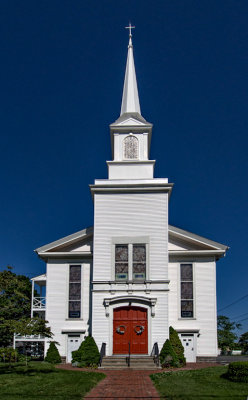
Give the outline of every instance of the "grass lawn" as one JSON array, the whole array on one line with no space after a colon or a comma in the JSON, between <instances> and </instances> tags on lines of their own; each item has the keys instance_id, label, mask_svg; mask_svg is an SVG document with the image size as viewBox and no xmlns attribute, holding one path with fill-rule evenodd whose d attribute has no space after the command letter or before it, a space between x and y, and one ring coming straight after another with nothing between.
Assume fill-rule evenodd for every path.
<instances>
[{"instance_id":1,"label":"grass lawn","mask_svg":"<svg viewBox=\"0 0 248 400\"><path fill-rule=\"evenodd\" d=\"M203 400L215 399L222 400L246 400L248 397L248 383L235 383L222 378L221 375L227 371L227 367L219 367L212 367L199 370L168 372L164 372L151 375L151 378L160 394L161 398L166 398L166 400L194 400L192 399Z\"/></svg>"},{"instance_id":2,"label":"grass lawn","mask_svg":"<svg viewBox=\"0 0 248 400\"><path fill-rule=\"evenodd\" d=\"M50 364L43 362L30 362L28 369L24 366L17 366L9 371L6 366L0 365L0 399L3 400L60 400L81 400L88 391L97 384L100 380L104 378L104 374L95 372L69 371L56 369Z\"/></svg>"}]
</instances>

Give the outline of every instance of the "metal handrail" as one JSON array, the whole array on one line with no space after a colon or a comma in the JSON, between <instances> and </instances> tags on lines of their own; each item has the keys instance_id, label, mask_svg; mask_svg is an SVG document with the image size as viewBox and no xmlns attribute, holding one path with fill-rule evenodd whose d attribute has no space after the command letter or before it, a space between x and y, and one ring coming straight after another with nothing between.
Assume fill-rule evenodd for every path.
<instances>
[{"instance_id":1,"label":"metal handrail","mask_svg":"<svg viewBox=\"0 0 248 400\"><path fill-rule=\"evenodd\" d=\"M101 366L103 358L106 354L106 343L103 342L101 346L100 355L99 366Z\"/></svg>"},{"instance_id":2,"label":"metal handrail","mask_svg":"<svg viewBox=\"0 0 248 400\"><path fill-rule=\"evenodd\" d=\"M130 342L128 342L128 356L126 358L126 362L128 366L129 368L130 366L130 353L131 355L130 348Z\"/></svg>"},{"instance_id":3,"label":"metal handrail","mask_svg":"<svg viewBox=\"0 0 248 400\"><path fill-rule=\"evenodd\" d=\"M151 356L153 357L154 363L157 365L155 366L159 366L159 349L158 344L159 343L155 342L152 349Z\"/></svg>"}]
</instances>

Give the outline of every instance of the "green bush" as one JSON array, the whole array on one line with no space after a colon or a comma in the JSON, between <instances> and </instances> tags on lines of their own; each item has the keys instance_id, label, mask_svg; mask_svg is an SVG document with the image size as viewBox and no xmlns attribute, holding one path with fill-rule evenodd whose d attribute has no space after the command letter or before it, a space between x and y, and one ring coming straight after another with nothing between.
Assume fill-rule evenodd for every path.
<instances>
[{"instance_id":1,"label":"green bush","mask_svg":"<svg viewBox=\"0 0 248 400\"><path fill-rule=\"evenodd\" d=\"M78 366L83 367L90 367L88 366L94 367L98 366L100 358L100 354L97 346L93 337L89 336L87 336L83 342L81 344L78 350L73 352L72 353L72 363L76 363Z\"/></svg>"},{"instance_id":2,"label":"green bush","mask_svg":"<svg viewBox=\"0 0 248 400\"><path fill-rule=\"evenodd\" d=\"M237 382L247 382L248 384L248 361L242 361L244 362L239 361L241 362L233 362L229 364L227 373L223 375L225 376L224 377L232 381Z\"/></svg>"},{"instance_id":3,"label":"green bush","mask_svg":"<svg viewBox=\"0 0 248 400\"><path fill-rule=\"evenodd\" d=\"M61 358L58 350L54 342L51 342L45 358L45 361L50 363L53 364L57 364L61 363Z\"/></svg>"},{"instance_id":4,"label":"green bush","mask_svg":"<svg viewBox=\"0 0 248 400\"><path fill-rule=\"evenodd\" d=\"M0 349L0 362L9 362L7 363L13 362L17 362L18 360L18 352L14 349L10 347L5 348L3 347L1 348Z\"/></svg>"},{"instance_id":5,"label":"green bush","mask_svg":"<svg viewBox=\"0 0 248 400\"><path fill-rule=\"evenodd\" d=\"M169 332L169 333L171 345L173 349L177 356L180 366L184 366L186 364L186 360L184 356L184 348L178 335L178 334L175 329L171 326L170 325Z\"/></svg>"},{"instance_id":6,"label":"green bush","mask_svg":"<svg viewBox=\"0 0 248 400\"><path fill-rule=\"evenodd\" d=\"M178 358L173 348L169 339L167 339L164 344L162 348L159 356L161 365L164 368L171 367L169 366L175 367L179 367L180 365Z\"/></svg>"},{"instance_id":7,"label":"green bush","mask_svg":"<svg viewBox=\"0 0 248 400\"><path fill-rule=\"evenodd\" d=\"M78 365L81 361L81 358L84 351L85 343L85 339L81 344L79 348L77 349L79 350L72 351L72 364L76 364L78 367Z\"/></svg>"}]
</instances>

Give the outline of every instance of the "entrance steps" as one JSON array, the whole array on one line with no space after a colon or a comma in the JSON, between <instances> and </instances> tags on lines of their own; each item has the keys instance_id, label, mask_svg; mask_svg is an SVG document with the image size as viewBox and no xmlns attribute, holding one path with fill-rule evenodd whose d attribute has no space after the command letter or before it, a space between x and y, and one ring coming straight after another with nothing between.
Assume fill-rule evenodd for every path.
<instances>
[{"instance_id":1,"label":"entrance steps","mask_svg":"<svg viewBox=\"0 0 248 400\"><path fill-rule=\"evenodd\" d=\"M152 356L131 356L130 359L130 367L128 367L127 360L126 356L104 356L102 362L101 367L99 367L103 369L114 370L126 369L145 370L151 370L158 369L161 367L159 367L155 364Z\"/></svg>"}]
</instances>

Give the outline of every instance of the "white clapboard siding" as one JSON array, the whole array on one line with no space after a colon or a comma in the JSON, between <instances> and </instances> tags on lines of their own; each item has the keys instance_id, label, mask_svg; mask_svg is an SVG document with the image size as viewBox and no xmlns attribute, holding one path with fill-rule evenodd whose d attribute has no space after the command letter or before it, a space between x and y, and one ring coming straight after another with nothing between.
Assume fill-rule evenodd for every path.
<instances>
[{"instance_id":1,"label":"white clapboard siding","mask_svg":"<svg viewBox=\"0 0 248 400\"><path fill-rule=\"evenodd\" d=\"M159 350L161 350L165 340L169 338L169 334L168 311L168 292L157 292L152 294L157 298L157 302L155 308L155 316L151 319L152 329L152 336L151 347L150 352L152 349L152 347L155 342L157 342L159 347Z\"/></svg>"},{"instance_id":2,"label":"white clapboard siding","mask_svg":"<svg viewBox=\"0 0 248 400\"><path fill-rule=\"evenodd\" d=\"M185 329L185 331L199 329L200 336L197 339L197 356L213 356L217 355L217 340L216 317L216 278L215 261L202 260L200 261L193 261L194 267L194 289L195 297L194 301L195 307L195 315L194 319L180 319L180 277L179 270L180 262L169 262L169 269L170 289L169 294L169 324L175 328L181 330ZM189 260L185 262L190 262Z\"/></svg>"},{"instance_id":3,"label":"white clapboard siding","mask_svg":"<svg viewBox=\"0 0 248 400\"><path fill-rule=\"evenodd\" d=\"M90 288L90 269L91 265L90 262L83 262L79 260L75 263L82 265L82 318L79 320L68 319L68 303L69 267L70 263L64 262L54 260L54 261L47 263L47 277L46 300L46 318L51 329L54 334L53 340L60 342L59 351L61 356L66 356L67 335L62 333L63 330L85 329L88 333L89 307L90 296L89 292Z\"/></svg>"},{"instance_id":4,"label":"white clapboard siding","mask_svg":"<svg viewBox=\"0 0 248 400\"><path fill-rule=\"evenodd\" d=\"M95 195L95 210L94 233L94 280L111 280L111 250L112 238L120 236L126 236L135 237L148 236L150 241L150 279L167 279L168 250L168 226L167 211L168 195L165 193L151 193L137 194L131 193L129 194L99 194Z\"/></svg>"},{"instance_id":5,"label":"white clapboard siding","mask_svg":"<svg viewBox=\"0 0 248 400\"><path fill-rule=\"evenodd\" d=\"M110 355L111 336L112 332L112 324L110 328L109 318L112 317L106 317L105 312L105 308L103 302L103 296L101 292L97 293L94 293L92 301L93 315L92 334L94 338L99 350L101 349L101 345L103 342L106 343L106 355Z\"/></svg>"}]
</instances>

